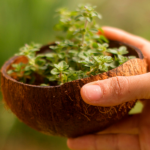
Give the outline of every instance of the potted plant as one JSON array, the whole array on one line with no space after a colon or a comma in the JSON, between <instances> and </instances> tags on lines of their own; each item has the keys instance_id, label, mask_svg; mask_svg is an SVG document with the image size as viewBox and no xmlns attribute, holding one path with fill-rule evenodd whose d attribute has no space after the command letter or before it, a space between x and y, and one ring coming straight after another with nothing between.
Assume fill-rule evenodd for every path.
<instances>
[{"instance_id":1,"label":"potted plant","mask_svg":"<svg viewBox=\"0 0 150 150\"><path fill-rule=\"evenodd\" d=\"M74 137L92 133L102 130L119 120L128 115L129 110L134 106L136 100L131 101L123 104L111 107L97 107L86 104L82 99L80 95L80 90L83 85L90 82L105 79L116 76L128 76L142 74L147 72L147 65L140 50L127 44L120 42L106 39L101 28L96 23L95 18L101 18L101 15L96 12L93 6L79 6L76 11L71 12L62 8L58 11L60 15L60 21L55 27L59 32L60 30L59 40L44 46L37 44L25 45L25 47L21 48L19 54L9 59L3 66L1 70L1 84L4 101L6 104L18 118L29 126L43 133L54 135L57 135L69 137Z\"/></svg>"}]
</instances>

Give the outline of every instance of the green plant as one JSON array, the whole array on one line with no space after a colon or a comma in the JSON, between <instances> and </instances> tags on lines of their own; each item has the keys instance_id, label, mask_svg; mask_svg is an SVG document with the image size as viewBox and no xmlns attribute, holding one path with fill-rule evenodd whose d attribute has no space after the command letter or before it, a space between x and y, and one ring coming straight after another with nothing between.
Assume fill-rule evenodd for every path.
<instances>
[{"instance_id":1,"label":"green plant","mask_svg":"<svg viewBox=\"0 0 150 150\"><path fill-rule=\"evenodd\" d=\"M43 79L43 83L40 84L43 86L51 85L51 83L60 84L71 81L87 77L101 73L109 70L115 68L133 57L129 57L123 56L128 53L126 47L122 46L119 48L109 48L109 42L103 34L103 31L96 22L96 18L102 19L100 14L95 11L95 7L90 6L86 6L80 5L76 11L69 11L65 9L60 9L57 11L60 16L60 22L54 27L59 33L58 39L54 44L50 46L50 52L42 54L36 52L40 50L41 45L37 44L26 45L22 49L21 47L19 55L25 55L28 59L28 63L26 64L21 63L12 65L13 69L8 71L8 72L12 77L14 73L20 82L34 84L36 79L36 75L40 75ZM100 30L102 34L98 34Z\"/></svg>"}]
</instances>

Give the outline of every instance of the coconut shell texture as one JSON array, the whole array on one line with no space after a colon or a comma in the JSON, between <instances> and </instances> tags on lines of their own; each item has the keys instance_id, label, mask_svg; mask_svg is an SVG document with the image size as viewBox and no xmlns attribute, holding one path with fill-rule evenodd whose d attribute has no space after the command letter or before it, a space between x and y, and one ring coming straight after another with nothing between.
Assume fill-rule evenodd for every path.
<instances>
[{"instance_id":1,"label":"coconut shell texture","mask_svg":"<svg viewBox=\"0 0 150 150\"><path fill-rule=\"evenodd\" d=\"M143 74L147 72L147 66L146 62L143 58L142 53L137 49L132 46L126 45L129 51L130 51L129 55L135 55L140 58L133 59L128 61L122 65L110 71L87 78L66 83L60 86L50 86L44 87L33 85L26 84L19 82L7 75L7 70L10 69L12 63L21 62L27 62L26 58L22 56L13 57L6 62L3 66L1 70L1 83L3 98L8 108L23 122L29 126L43 133L53 135L69 137L75 137L93 133L97 132L102 130L123 118L128 115L129 110L135 105L136 100L128 102L112 107L98 107L87 104L83 101L80 95L80 91L81 87L85 84L93 81L102 80L117 76L131 76L136 75ZM121 45L125 45L124 43L113 41L110 42L111 47L117 47ZM48 45L41 48L41 52L47 50L49 46Z\"/></svg>"}]
</instances>

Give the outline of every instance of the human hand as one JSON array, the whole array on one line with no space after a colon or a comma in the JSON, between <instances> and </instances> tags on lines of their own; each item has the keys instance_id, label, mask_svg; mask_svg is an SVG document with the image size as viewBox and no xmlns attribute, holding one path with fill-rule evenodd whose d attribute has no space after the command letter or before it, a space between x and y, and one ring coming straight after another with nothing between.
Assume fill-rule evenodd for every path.
<instances>
[{"instance_id":1,"label":"human hand","mask_svg":"<svg viewBox=\"0 0 150 150\"><path fill-rule=\"evenodd\" d=\"M86 136L80 137L73 139L68 139L67 143L69 148L73 150L150 150L150 100L146 100L144 104L144 108L141 114L137 114L132 116L127 117L126 119L112 126L99 134L88 135ZM131 100L140 99L150 99L150 73L146 73L146 74L134 76L124 77L119 76L104 80L89 83L83 86L81 90L81 95L84 101L89 104L97 106L112 106L120 104ZM121 30L109 27L104 27L103 29L106 37L113 40L123 41L124 42L139 48L143 53L145 57L150 69L150 42L142 38L130 34Z\"/></svg>"}]
</instances>

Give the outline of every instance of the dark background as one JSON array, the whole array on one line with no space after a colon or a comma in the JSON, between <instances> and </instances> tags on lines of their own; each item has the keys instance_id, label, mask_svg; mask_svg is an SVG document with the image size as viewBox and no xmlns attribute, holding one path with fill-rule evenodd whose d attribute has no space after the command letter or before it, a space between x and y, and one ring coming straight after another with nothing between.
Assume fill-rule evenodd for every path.
<instances>
[{"instance_id":1,"label":"dark background","mask_svg":"<svg viewBox=\"0 0 150 150\"><path fill-rule=\"evenodd\" d=\"M22 46L26 43L30 43L32 42L45 44L51 41L54 41L55 33L53 29L54 24L57 22L57 18L53 16L55 16L55 10L58 8L63 6L73 10L77 5L81 3L83 4L90 3L97 6L97 11L102 14L103 18L99 23L101 25L107 25L117 27L125 30L129 32L143 37L150 40L150 0L127 0L123 1L119 0L58 0L1 0L0 3L0 68L6 60L10 57L14 55L19 49ZM22 123L8 110L7 110L2 102L2 95L0 98L0 150L67 150L66 139L62 138L44 135L33 130ZM139 102L138 104L132 112L133 113L141 111L142 106Z\"/></svg>"}]
</instances>

